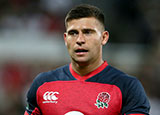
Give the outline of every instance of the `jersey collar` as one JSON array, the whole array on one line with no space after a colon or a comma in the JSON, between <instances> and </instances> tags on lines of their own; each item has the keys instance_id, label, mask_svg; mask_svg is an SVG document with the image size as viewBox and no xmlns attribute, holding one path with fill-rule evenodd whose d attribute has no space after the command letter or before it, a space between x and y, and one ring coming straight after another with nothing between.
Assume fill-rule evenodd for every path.
<instances>
[{"instance_id":1,"label":"jersey collar","mask_svg":"<svg viewBox=\"0 0 160 115\"><path fill-rule=\"evenodd\" d=\"M93 71L89 73L84 76L81 76L72 69L72 65L70 63L69 68L69 69L73 77L74 77L78 80L83 81L88 80L86 79L90 78L95 75L99 73L105 68L109 65L108 64L105 60L104 63L99 67Z\"/></svg>"}]
</instances>

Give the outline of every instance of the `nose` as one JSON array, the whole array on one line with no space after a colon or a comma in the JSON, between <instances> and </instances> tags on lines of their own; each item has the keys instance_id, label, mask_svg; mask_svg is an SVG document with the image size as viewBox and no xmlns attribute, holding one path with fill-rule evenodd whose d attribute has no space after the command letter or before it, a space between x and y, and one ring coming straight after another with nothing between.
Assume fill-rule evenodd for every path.
<instances>
[{"instance_id":1,"label":"nose","mask_svg":"<svg viewBox=\"0 0 160 115\"><path fill-rule=\"evenodd\" d=\"M85 44L85 39L83 35L83 33L79 33L79 35L76 42L79 46L80 45Z\"/></svg>"}]
</instances>

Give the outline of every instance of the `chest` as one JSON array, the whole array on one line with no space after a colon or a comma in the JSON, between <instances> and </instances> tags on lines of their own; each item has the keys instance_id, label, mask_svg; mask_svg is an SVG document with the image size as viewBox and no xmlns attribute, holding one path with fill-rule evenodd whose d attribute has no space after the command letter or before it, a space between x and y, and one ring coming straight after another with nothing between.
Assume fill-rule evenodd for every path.
<instances>
[{"instance_id":1,"label":"chest","mask_svg":"<svg viewBox=\"0 0 160 115\"><path fill-rule=\"evenodd\" d=\"M106 84L102 84L90 82L79 81L75 80L77 81L57 81L46 83L39 87L37 91L37 102L43 115L53 114L58 115L72 115L72 113L77 112L76 115L107 115L119 115L121 110L122 100L122 95L120 90L117 86L113 85Z\"/></svg>"}]
</instances>

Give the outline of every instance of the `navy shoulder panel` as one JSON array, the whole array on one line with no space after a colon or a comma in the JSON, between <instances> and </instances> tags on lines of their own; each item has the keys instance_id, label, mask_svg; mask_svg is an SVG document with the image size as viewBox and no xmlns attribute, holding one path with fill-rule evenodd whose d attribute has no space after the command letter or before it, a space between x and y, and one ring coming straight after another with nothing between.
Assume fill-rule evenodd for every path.
<instances>
[{"instance_id":1,"label":"navy shoulder panel","mask_svg":"<svg viewBox=\"0 0 160 115\"><path fill-rule=\"evenodd\" d=\"M115 85L121 89L122 93L122 95L126 95L126 92L129 92L126 90L130 87L128 86L135 86L140 84L139 80L136 77L130 76L127 74L109 65L104 69L104 70L95 76L87 80L88 81L102 83L108 84Z\"/></svg>"},{"instance_id":2,"label":"navy shoulder panel","mask_svg":"<svg viewBox=\"0 0 160 115\"><path fill-rule=\"evenodd\" d=\"M66 66L63 66L51 71L40 73L35 79L36 81L40 81L42 85L44 82L48 82L62 80L60 81L67 80L74 80L74 79L70 73L69 70L69 65L64 65Z\"/></svg>"},{"instance_id":3,"label":"navy shoulder panel","mask_svg":"<svg viewBox=\"0 0 160 115\"><path fill-rule=\"evenodd\" d=\"M86 81L88 81L102 83L104 83L116 85L119 87L123 84L125 83L133 80L137 78L133 77L132 77L121 71L109 65L105 68L105 69L96 75Z\"/></svg>"}]
</instances>

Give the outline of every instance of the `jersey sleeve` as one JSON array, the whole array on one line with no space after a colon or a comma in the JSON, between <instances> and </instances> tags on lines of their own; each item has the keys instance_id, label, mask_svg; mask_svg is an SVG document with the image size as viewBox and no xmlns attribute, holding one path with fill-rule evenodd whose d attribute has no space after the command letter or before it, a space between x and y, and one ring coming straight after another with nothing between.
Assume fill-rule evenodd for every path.
<instances>
[{"instance_id":1,"label":"jersey sleeve","mask_svg":"<svg viewBox=\"0 0 160 115\"><path fill-rule=\"evenodd\" d=\"M123 105L122 106L122 115L149 115L150 106L149 101L146 95L143 87L139 80L137 80L136 78L131 80L126 84L125 88L122 101Z\"/></svg>"},{"instance_id":2,"label":"jersey sleeve","mask_svg":"<svg viewBox=\"0 0 160 115\"><path fill-rule=\"evenodd\" d=\"M41 84L41 80L39 79L40 75L38 75L33 82L27 94L27 104L26 109L24 115L41 115L40 109L39 108L37 104L36 94L37 90Z\"/></svg>"}]
</instances>

